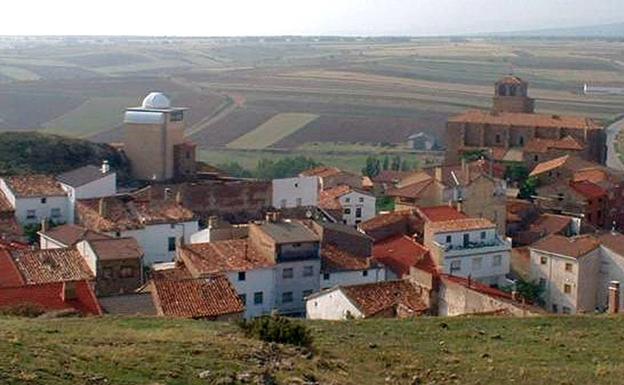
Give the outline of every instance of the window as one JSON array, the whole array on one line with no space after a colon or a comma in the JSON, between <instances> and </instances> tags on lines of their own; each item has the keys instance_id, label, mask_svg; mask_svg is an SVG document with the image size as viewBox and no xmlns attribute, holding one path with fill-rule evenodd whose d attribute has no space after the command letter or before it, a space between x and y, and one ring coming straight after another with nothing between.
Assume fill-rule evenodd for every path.
<instances>
[{"instance_id":1,"label":"window","mask_svg":"<svg viewBox=\"0 0 624 385\"><path fill-rule=\"evenodd\" d=\"M360 197L359 200L360 203L363 203L364 202L364 198L362 197Z\"/></svg>"},{"instance_id":2,"label":"window","mask_svg":"<svg viewBox=\"0 0 624 385\"><path fill-rule=\"evenodd\" d=\"M243 304L244 305L246 305L246 294L240 294L239 297Z\"/></svg>"},{"instance_id":3,"label":"window","mask_svg":"<svg viewBox=\"0 0 624 385\"><path fill-rule=\"evenodd\" d=\"M284 268L282 272L282 277L285 279L289 279L293 278L294 275L293 268Z\"/></svg>"},{"instance_id":4,"label":"window","mask_svg":"<svg viewBox=\"0 0 624 385\"><path fill-rule=\"evenodd\" d=\"M238 281L245 281L246 279L246 272L242 271L243 272L238 272Z\"/></svg>"},{"instance_id":5,"label":"window","mask_svg":"<svg viewBox=\"0 0 624 385\"><path fill-rule=\"evenodd\" d=\"M463 243L464 247L467 247L469 245L470 241L470 235L468 234L464 234L463 237Z\"/></svg>"},{"instance_id":6,"label":"window","mask_svg":"<svg viewBox=\"0 0 624 385\"><path fill-rule=\"evenodd\" d=\"M351 213L351 209L349 208L345 208L344 210L344 214L346 215L350 215Z\"/></svg>"},{"instance_id":7,"label":"window","mask_svg":"<svg viewBox=\"0 0 624 385\"><path fill-rule=\"evenodd\" d=\"M27 210L27 213L26 218L29 219L36 219L36 210Z\"/></svg>"},{"instance_id":8,"label":"window","mask_svg":"<svg viewBox=\"0 0 624 385\"><path fill-rule=\"evenodd\" d=\"M314 266L304 266L303 271L303 276L305 277L309 277L314 275Z\"/></svg>"},{"instance_id":9,"label":"window","mask_svg":"<svg viewBox=\"0 0 624 385\"><path fill-rule=\"evenodd\" d=\"M565 314L571 314L571 309L569 307L563 306L562 309L562 313Z\"/></svg>"},{"instance_id":10,"label":"window","mask_svg":"<svg viewBox=\"0 0 624 385\"><path fill-rule=\"evenodd\" d=\"M480 237L483 241L486 237L486 232L484 231L483 230L480 234Z\"/></svg>"},{"instance_id":11,"label":"window","mask_svg":"<svg viewBox=\"0 0 624 385\"><path fill-rule=\"evenodd\" d=\"M123 278L129 278L134 276L134 268L130 266L125 266L120 269L120 277Z\"/></svg>"},{"instance_id":12,"label":"window","mask_svg":"<svg viewBox=\"0 0 624 385\"><path fill-rule=\"evenodd\" d=\"M176 225L173 223L171 224L170 225L170 229L175 229Z\"/></svg>"},{"instance_id":13,"label":"window","mask_svg":"<svg viewBox=\"0 0 624 385\"><path fill-rule=\"evenodd\" d=\"M534 162L538 162L539 160L539 156L538 155L534 155Z\"/></svg>"},{"instance_id":14,"label":"window","mask_svg":"<svg viewBox=\"0 0 624 385\"><path fill-rule=\"evenodd\" d=\"M46 204L47 202L47 198L43 197L45 198L41 198L41 204Z\"/></svg>"},{"instance_id":15,"label":"window","mask_svg":"<svg viewBox=\"0 0 624 385\"><path fill-rule=\"evenodd\" d=\"M103 268L102 271L102 275L104 279L112 279L113 277L113 270L110 268Z\"/></svg>"},{"instance_id":16,"label":"window","mask_svg":"<svg viewBox=\"0 0 624 385\"><path fill-rule=\"evenodd\" d=\"M540 256L540 264L542 265L546 265L547 263L547 257L542 256L541 258Z\"/></svg>"},{"instance_id":17,"label":"window","mask_svg":"<svg viewBox=\"0 0 624 385\"><path fill-rule=\"evenodd\" d=\"M254 304L257 305L258 305L263 303L263 292L255 292L254 295Z\"/></svg>"},{"instance_id":18,"label":"window","mask_svg":"<svg viewBox=\"0 0 624 385\"><path fill-rule=\"evenodd\" d=\"M295 188L298 188L299 186L298 182L297 184L296 182L294 185Z\"/></svg>"},{"instance_id":19,"label":"window","mask_svg":"<svg viewBox=\"0 0 624 385\"><path fill-rule=\"evenodd\" d=\"M168 240L168 251L171 252L175 251L176 249L176 238L174 237L169 237Z\"/></svg>"},{"instance_id":20,"label":"window","mask_svg":"<svg viewBox=\"0 0 624 385\"><path fill-rule=\"evenodd\" d=\"M554 313L558 313L558 305L556 304L552 304L552 312Z\"/></svg>"},{"instance_id":21,"label":"window","mask_svg":"<svg viewBox=\"0 0 624 385\"><path fill-rule=\"evenodd\" d=\"M302 198L296 198L296 205L299 206L297 207L302 206Z\"/></svg>"},{"instance_id":22,"label":"window","mask_svg":"<svg viewBox=\"0 0 624 385\"><path fill-rule=\"evenodd\" d=\"M492 266L501 266L502 264L502 256L500 255L495 255L493 258Z\"/></svg>"},{"instance_id":23,"label":"window","mask_svg":"<svg viewBox=\"0 0 624 385\"><path fill-rule=\"evenodd\" d=\"M574 271L573 270L573 266L572 263L566 263L565 266L565 271L570 272Z\"/></svg>"},{"instance_id":24,"label":"window","mask_svg":"<svg viewBox=\"0 0 624 385\"><path fill-rule=\"evenodd\" d=\"M482 257L478 257L473 259L472 260L472 269L475 270L480 270L482 267Z\"/></svg>"},{"instance_id":25,"label":"window","mask_svg":"<svg viewBox=\"0 0 624 385\"><path fill-rule=\"evenodd\" d=\"M179 110L175 111L172 111L170 114L170 121L173 122L182 121L183 119L183 110Z\"/></svg>"},{"instance_id":26,"label":"window","mask_svg":"<svg viewBox=\"0 0 624 385\"><path fill-rule=\"evenodd\" d=\"M362 216L362 208L356 208L356 216L357 218L361 218Z\"/></svg>"},{"instance_id":27,"label":"window","mask_svg":"<svg viewBox=\"0 0 624 385\"><path fill-rule=\"evenodd\" d=\"M293 293L291 292L285 292L283 293L282 294L282 303L289 303L293 302Z\"/></svg>"},{"instance_id":28,"label":"window","mask_svg":"<svg viewBox=\"0 0 624 385\"><path fill-rule=\"evenodd\" d=\"M115 233L116 237L119 237L117 238L121 237L121 232L120 231L116 231Z\"/></svg>"},{"instance_id":29,"label":"window","mask_svg":"<svg viewBox=\"0 0 624 385\"><path fill-rule=\"evenodd\" d=\"M519 144L521 147L524 146L524 137L520 137L519 140Z\"/></svg>"},{"instance_id":30,"label":"window","mask_svg":"<svg viewBox=\"0 0 624 385\"><path fill-rule=\"evenodd\" d=\"M497 134L496 137L496 143L500 143L501 142L501 138L500 134Z\"/></svg>"},{"instance_id":31,"label":"window","mask_svg":"<svg viewBox=\"0 0 624 385\"><path fill-rule=\"evenodd\" d=\"M362 270L362 275L363 277L367 277L368 275L368 270L364 270L363 272Z\"/></svg>"},{"instance_id":32,"label":"window","mask_svg":"<svg viewBox=\"0 0 624 385\"><path fill-rule=\"evenodd\" d=\"M453 238L449 235L447 235L446 238L446 243L451 243L452 239Z\"/></svg>"},{"instance_id":33,"label":"window","mask_svg":"<svg viewBox=\"0 0 624 385\"><path fill-rule=\"evenodd\" d=\"M309 289L310 290L304 290L302 293L302 299L304 300L313 293L313 290Z\"/></svg>"},{"instance_id":34,"label":"window","mask_svg":"<svg viewBox=\"0 0 624 385\"><path fill-rule=\"evenodd\" d=\"M191 159L191 153L190 151L186 151L185 153L186 159Z\"/></svg>"},{"instance_id":35,"label":"window","mask_svg":"<svg viewBox=\"0 0 624 385\"><path fill-rule=\"evenodd\" d=\"M572 290L572 288L570 284L564 284L564 293L567 294L571 294Z\"/></svg>"},{"instance_id":36,"label":"window","mask_svg":"<svg viewBox=\"0 0 624 385\"><path fill-rule=\"evenodd\" d=\"M345 197L345 202L348 203L350 203L350 199L348 196L346 199Z\"/></svg>"},{"instance_id":37,"label":"window","mask_svg":"<svg viewBox=\"0 0 624 385\"><path fill-rule=\"evenodd\" d=\"M460 260L456 260L451 262L450 267L451 273L455 272L456 271L460 271L461 269L461 262Z\"/></svg>"},{"instance_id":38,"label":"window","mask_svg":"<svg viewBox=\"0 0 624 385\"><path fill-rule=\"evenodd\" d=\"M329 280L330 278L330 273L324 273L323 276L323 280Z\"/></svg>"}]
</instances>

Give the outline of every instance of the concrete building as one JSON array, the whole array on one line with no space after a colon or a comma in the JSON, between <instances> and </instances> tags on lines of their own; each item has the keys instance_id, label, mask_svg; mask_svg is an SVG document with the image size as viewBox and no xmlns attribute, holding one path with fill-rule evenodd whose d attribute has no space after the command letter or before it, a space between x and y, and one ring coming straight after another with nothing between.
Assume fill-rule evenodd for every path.
<instances>
[{"instance_id":1,"label":"concrete building","mask_svg":"<svg viewBox=\"0 0 624 385\"><path fill-rule=\"evenodd\" d=\"M321 191L319 203L319 207L337 222L353 226L372 218L376 215L376 200L375 196L368 192L345 185L338 186Z\"/></svg>"},{"instance_id":2,"label":"concrete building","mask_svg":"<svg viewBox=\"0 0 624 385\"><path fill-rule=\"evenodd\" d=\"M293 178L275 179L272 182L272 207L281 209L307 206L315 206L318 204L320 187L319 178L316 176L302 176Z\"/></svg>"},{"instance_id":3,"label":"concrete building","mask_svg":"<svg viewBox=\"0 0 624 385\"><path fill-rule=\"evenodd\" d=\"M141 106L127 109L124 116L124 150L131 164L133 176L140 180L163 181L172 179L176 177L183 178L193 174L195 165L195 147L185 141L184 137L186 108L172 107L168 98L162 92L153 92L145 97Z\"/></svg>"},{"instance_id":4,"label":"concrete building","mask_svg":"<svg viewBox=\"0 0 624 385\"><path fill-rule=\"evenodd\" d=\"M54 177L46 175L23 175L19 176L11 176L0 179L0 189L13 209L16 220L21 225L29 225L40 224L42 220L48 220L58 223L66 223L70 221L70 201L68 194Z\"/></svg>"}]
</instances>

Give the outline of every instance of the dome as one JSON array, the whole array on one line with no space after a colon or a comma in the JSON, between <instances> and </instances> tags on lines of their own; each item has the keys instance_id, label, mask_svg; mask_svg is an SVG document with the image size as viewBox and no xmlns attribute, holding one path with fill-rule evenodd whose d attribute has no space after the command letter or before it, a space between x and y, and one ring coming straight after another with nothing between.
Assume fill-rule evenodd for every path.
<instances>
[{"instance_id":1,"label":"dome","mask_svg":"<svg viewBox=\"0 0 624 385\"><path fill-rule=\"evenodd\" d=\"M167 109L171 107L171 103L167 96L160 92L150 92L144 99L142 103L142 107L146 109Z\"/></svg>"}]
</instances>

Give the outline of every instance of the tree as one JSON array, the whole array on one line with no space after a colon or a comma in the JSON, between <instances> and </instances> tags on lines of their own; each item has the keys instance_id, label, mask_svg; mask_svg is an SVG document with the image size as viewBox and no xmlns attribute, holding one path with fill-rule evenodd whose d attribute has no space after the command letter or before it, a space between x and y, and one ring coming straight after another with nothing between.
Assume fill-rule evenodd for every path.
<instances>
[{"instance_id":1,"label":"tree","mask_svg":"<svg viewBox=\"0 0 624 385\"><path fill-rule=\"evenodd\" d=\"M519 196L522 199L530 199L534 196L536 195L536 190L538 186L538 179L534 177L529 177L520 185L520 189Z\"/></svg>"},{"instance_id":2,"label":"tree","mask_svg":"<svg viewBox=\"0 0 624 385\"><path fill-rule=\"evenodd\" d=\"M510 292L514 290L522 297L528 301L539 305L543 305L544 301L542 297L545 290L545 287L536 281L531 282L523 279L518 279L514 285L505 287L502 289L505 291Z\"/></svg>"},{"instance_id":3,"label":"tree","mask_svg":"<svg viewBox=\"0 0 624 385\"><path fill-rule=\"evenodd\" d=\"M526 166L522 165L518 165L514 164L506 167L505 174L505 179L513 182L524 183L529 176L529 171Z\"/></svg>"},{"instance_id":4,"label":"tree","mask_svg":"<svg viewBox=\"0 0 624 385\"><path fill-rule=\"evenodd\" d=\"M376 176L380 173L381 169L381 165L380 160L373 156L368 156L366 160L366 164L364 168L362 170L362 174L371 178Z\"/></svg>"},{"instance_id":5,"label":"tree","mask_svg":"<svg viewBox=\"0 0 624 385\"><path fill-rule=\"evenodd\" d=\"M383 167L382 165L383 170L388 170L389 168L389 161L390 163L389 156L387 155L385 155L383 159Z\"/></svg>"},{"instance_id":6,"label":"tree","mask_svg":"<svg viewBox=\"0 0 624 385\"><path fill-rule=\"evenodd\" d=\"M391 170L395 171L399 171L401 166L401 157L397 155L392 158L391 166Z\"/></svg>"}]
</instances>

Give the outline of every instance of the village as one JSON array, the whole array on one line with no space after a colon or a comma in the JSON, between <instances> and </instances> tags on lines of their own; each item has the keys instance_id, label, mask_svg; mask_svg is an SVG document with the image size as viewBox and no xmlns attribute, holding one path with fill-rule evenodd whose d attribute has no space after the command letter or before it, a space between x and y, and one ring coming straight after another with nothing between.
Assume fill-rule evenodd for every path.
<instances>
[{"instance_id":1,"label":"village","mask_svg":"<svg viewBox=\"0 0 624 385\"><path fill-rule=\"evenodd\" d=\"M0 177L0 308L32 306L48 313L85 315L135 315L227 321L277 314L307 319L344 320L359 318L412 318L423 316L496 315L527 317L546 314L619 313L624 309L619 282L624 282L624 185L624 172L606 166L607 148L605 128L590 118L537 113L526 81L511 75L501 78L493 87L493 102L490 110L470 110L447 120L445 162L410 171L380 170L373 175L362 175L332 167L316 167L289 178L266 180L236 178L198 163L195 144L185 139L185 108L175 107L163 92L151 92L139 107L127 108L124 115L124 142L117 145L131 165L135 187L122 186L107 160L57 175L17 175ZM389 200L393 210L378 210L379 199Z\"/></svg>"}]
</instances>

